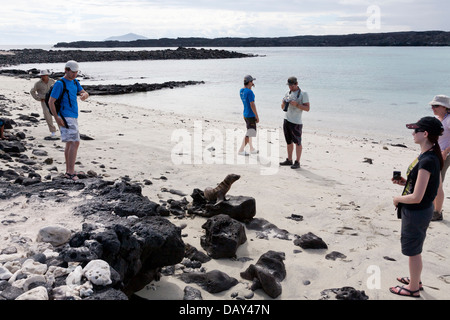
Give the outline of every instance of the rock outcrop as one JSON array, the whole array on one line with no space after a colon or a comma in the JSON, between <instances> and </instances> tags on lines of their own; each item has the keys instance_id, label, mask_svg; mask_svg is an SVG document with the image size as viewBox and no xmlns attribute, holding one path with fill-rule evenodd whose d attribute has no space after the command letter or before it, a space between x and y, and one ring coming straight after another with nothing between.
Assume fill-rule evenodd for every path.
<instances>
[{"instance_id":1,"label":"rock outcrop","mask_svg":"<svg viewBox=\"0 0 450 320\"><path fill-rule=\"evenodd\" d=\"M7 66L23 64L40 63L64 63L70 60L74 60L78 62L113 61L161 60L189 60L212 59L224 59L237 58L254 57L251 55L223 50L202 49L178 47L178 49L130 51L103 51L69 50L51 50L35 49L9 50L8 52L13 54L0 55L0 66Z\"/></svg>"},{"instance_id":2,"label":"rock outcrop","mask_svg":"<svg viewBox=\"0 0 450 320\"><path fill-rule=\"evenodd\" d=\"M210 256L215 259L226 258L233 258L236 256L236 252L239 246L247 241L244 225L236 220L225 214L221 214L208 219L202 226L205 231L205 235L201 237L201 245Z\"/></svg>"},{"instance_id":3,"label":"rock outcrop","mask_svg":"<svg viewBox=\"0 0 450 320\"><path fill-rule=\"evenodd\" d=\"M282 292L281 282L286 276L286 271L284 263L285 255L283 252L277 252L270 250L261 256L255 265L251 264L244 272L241 272L241 277L248 280L253 280L252 291L261 288L271 297L276 299Z\"/></svg>"}]
</instances>

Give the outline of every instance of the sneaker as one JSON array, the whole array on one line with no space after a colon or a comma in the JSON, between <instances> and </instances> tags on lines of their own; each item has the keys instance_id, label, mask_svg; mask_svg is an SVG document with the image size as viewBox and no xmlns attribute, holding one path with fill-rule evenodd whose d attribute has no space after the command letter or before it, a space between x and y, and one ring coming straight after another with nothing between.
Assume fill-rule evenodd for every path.
<instances>
[{"instance_id":1,"label":"sneaker","mask_svg":"<svg viewBox=\"0 0 450 320\"><path fill-rule=\"evenodd\" d=\"M291 169L296 169L300 168L300 165L298 161L295 161L293 165L292 164Z\"/></svg>"},{"instance_id":2,"label":"sneaker","mask_svg":"<svg viewBox=\"0 0 450 320\"><path fill-rule=\"evenodd\" d=\"M241 151L237 153L240 155L245 156L249 156L250 154L248 152L244 151Z\"/></svg>"},{"instance_id":3,"label":"sneaker","mask_svg":"<svg viewBox=\"0 0 450 320\"><path fill-rule=\"evenodd\" d=\"M254 149L249 152L252 154L258 154L259 152L259 150L255 149Z\"/></svg>"},{"instance_id":4,"label":"sneaker","mask_svg":"<svg viewBox=\"0 0 450 320\"><path fill-rule=\"evenodd\" d=\"M435 211L434 210L433 215L431 221L439 221L443 220L443 215L441 210L441 212Z\"/></svg>"},{"instance_id":5,"label":"sneaker","mask_svg":"<svg viewBox=\"0 0 450 320\"><path fill-rule=\"evenodd\" d=\"M289 166L293 165L292 160L287 159L283 162L278 163L281 165L279 166L286 166L290 165Z\"/></svg>"}]
</instances>

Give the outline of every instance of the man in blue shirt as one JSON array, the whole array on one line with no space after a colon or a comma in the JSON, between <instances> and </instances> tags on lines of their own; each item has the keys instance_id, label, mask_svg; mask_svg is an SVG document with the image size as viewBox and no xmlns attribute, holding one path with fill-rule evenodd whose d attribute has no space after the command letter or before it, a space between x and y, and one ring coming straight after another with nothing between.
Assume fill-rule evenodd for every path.
<instances>
[{"instance_id":1,"label":"man in blue shirt","mask_svg":"<svg viewBox=\"0 0 450 320\"><path fill-rule=\"evenodd\" d=\"M78 110L77 97L79 94L82 101L86 100L90 95L84 90L76 79L80 67L76 61L70 60L65 64L65 76L55 83L49 99L49 106L56 121L60 129L62 142L66 143L65 151L66 171L65 177L76 181L78 178L75 168L76 157L80 142L80 136L78 128ZM55 102L60 96L62 92L63 96L59 113L56 113ZM68 91L64 91L64 83L66 90Z\"/></svg>"},{"instance_id":2,"label":"man in blue shirt","mask_svg":"<svg viewBox=\"0 0 450 320\"><path fill-rule=\"evenodd\" d=\"M256 137L256 124L259 123L259 119L255 103L255 95L252 90L252 88L256 79L249 75L244 77L244 87L240 91L240 96L244 106L243 116L246 123L247 131L240 149L237 154L246 156L250 155L244 150L247 144L251 145L250 146L250 152L254 154L258 153L258 150L254 149L251 139L252 137Z\"/></svg>"}]
</instances>

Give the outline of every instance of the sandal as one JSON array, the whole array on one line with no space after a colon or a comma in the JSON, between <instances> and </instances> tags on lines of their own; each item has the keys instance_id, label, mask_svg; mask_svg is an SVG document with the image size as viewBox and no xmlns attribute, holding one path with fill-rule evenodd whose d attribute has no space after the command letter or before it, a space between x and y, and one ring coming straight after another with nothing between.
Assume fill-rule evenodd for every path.
<instances>
[{"instance_id":1,"label":"sandal","mask_svg":"<svg viewBox=\"0 0 450 320\"><path fill-rule=\"evenodd\" d=\"M400 277L402 278L397 278L397 282L398 281L401 283L408 285L410 282L410 281L409 277ZM419 290L424 290L423 285L422 287L422 282L419 282Z\"/></svg>"},{"instance_id":2,"label":"sandal","mask_svg":"<svg viewBox=\"0 0 450 320\"><path fill-rule=\"evenodd\" d=\"M389 289L391 293L403 296L409 297L420 298L420 294L418 295L415 294L419 293L420 289L418 290L413 291L405 288L402 286L395 286L397 287L393 287L389 288ZM407 293L402 293L404 291Z\"/></svg>"},{"instance_id":3,"label":"sandal","mask_svg":"<svg viewBox=\"0 0 450 320\"><path fill-rule=\"evenodd\" d=\"M77 174L70 174L66 172L64 176L65 178L75 181L79 180L78 179L78 178Z\"/></svg>"}]
</instances>

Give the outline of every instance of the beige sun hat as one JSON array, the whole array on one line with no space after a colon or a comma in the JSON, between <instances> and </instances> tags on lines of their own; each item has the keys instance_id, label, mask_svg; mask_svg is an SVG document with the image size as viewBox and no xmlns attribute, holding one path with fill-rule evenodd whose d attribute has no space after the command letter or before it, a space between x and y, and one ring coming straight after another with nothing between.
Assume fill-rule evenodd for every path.
<instances>
[{"instance_id":1,"label":"beige sun hat","mask_svg":"<svg viewBox=\"0 0 450 320\"><path fill-rule=\"evenodd\" d=\"M41 70L40 71L39 76L50 75L51 73L52 72L48 69L43 69Z\"/></svg>"},{"instance_id":2,"label":"beige sun hat","mask_svg":"<svg viewBox=\"0 0 450 320\"><path fill-rule=\"evenodd\" d=\"M444 106L445 108L450 109L450 99L448 96L444 95L436 95L431 102L428 103L431 105L435 105Z\"/></svg>"}]
</instances>

